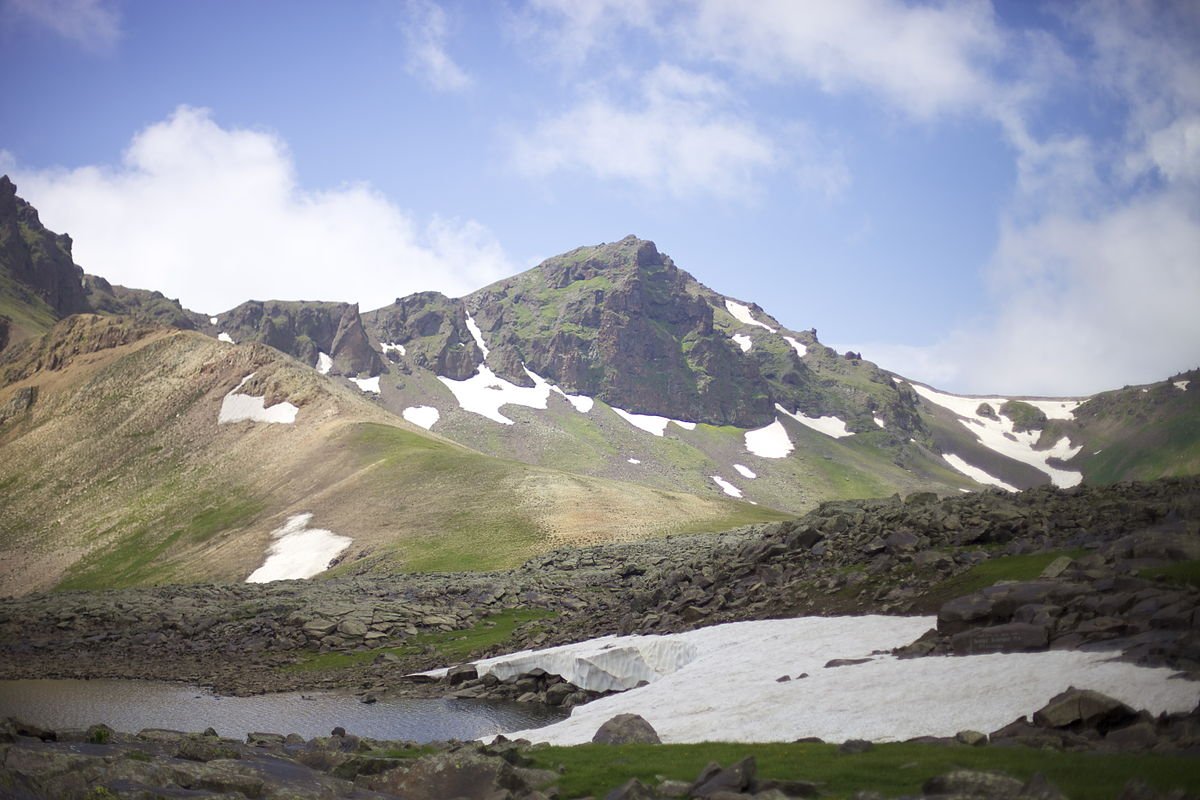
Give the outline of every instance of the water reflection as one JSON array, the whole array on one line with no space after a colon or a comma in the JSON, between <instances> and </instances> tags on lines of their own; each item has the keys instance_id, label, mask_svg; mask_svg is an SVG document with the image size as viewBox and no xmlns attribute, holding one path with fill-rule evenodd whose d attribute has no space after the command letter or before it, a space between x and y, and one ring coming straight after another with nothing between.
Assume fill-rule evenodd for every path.
<instances>
[{"instance_id":1,"label":"water reflection","mask_svg":"<svg viewBox=\"0 0 1200 800\"><path fill-rule=\"evenodd\" d=\"M375 704L365 705L352 696L332 693L284 693L245 697L224 697L194 686L150 681L108 680L21 680L0 682L0 717L11 716L51 728L83 728L101 721L119 731L134 733L144 728L164 728L198 732L211 727L224 737L242 738L249 732L297 733L306 738L328 735L336 725L350 733L380 739L410 740L421 742L451 739L472 739L487 735L544 726L565 718L568 713L540 705L452 699L382 699Z\"/></svg>"}]
</instances>

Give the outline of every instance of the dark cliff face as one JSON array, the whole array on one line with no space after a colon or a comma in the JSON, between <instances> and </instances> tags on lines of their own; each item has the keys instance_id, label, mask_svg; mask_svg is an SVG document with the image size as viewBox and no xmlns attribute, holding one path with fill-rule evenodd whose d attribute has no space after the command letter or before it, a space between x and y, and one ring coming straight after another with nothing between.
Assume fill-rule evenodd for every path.
<instances>
[{"instance_id":1,"label":"dark cliff face","mask_svg":"<svg viewBox=\"0 0 1200 800\"><path fill-rule=\"evenodd\" d=\"M403 344L407 352L406 362L456 380L468 379L485 359L467 325L467 312L463 300L449 298L437 292L424 292L397 299L394 304L363 315L364 324L382 344ZM528 384L527 376L518 368L522 383Z\"/></svg>"},{"instance_id":2,"label":"dark cliff face","mask_svg":"<svg viewBox=\"0 0 1200 800\"><path fill-rule=\"evenodd\" d=\"M315 366L318 362L318 354L323 352L331 356L334 370L340 374L355 375L363 374L376 375L384 368L379 354L371 347L355 304L299 301L249 301L218 316L217 329L230 335L236 342L257 341L289 354L303 362Z\"/></svg>"},{"instance_id":3,"label":"dark cliff face","mask_svg":"<svg viewBox=\"0 0 1200 800\"><path fill-rule=\"evenodd\" d=\"M13 286L6 287L16 294L25 291L44 304L58 317L89 310L83 283L84 271L73 263L71 252L72 243L69 235L49 232L42 224L35 209L16 194L16 187L7 176L0 176L0 270Z\"/></svg>"}]
</instances>

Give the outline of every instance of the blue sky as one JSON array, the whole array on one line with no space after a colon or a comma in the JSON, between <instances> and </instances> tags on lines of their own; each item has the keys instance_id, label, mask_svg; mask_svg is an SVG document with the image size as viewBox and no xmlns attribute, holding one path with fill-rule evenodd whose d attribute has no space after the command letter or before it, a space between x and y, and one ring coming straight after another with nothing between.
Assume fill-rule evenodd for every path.
<instances>
[{"instance_id":1,"label":"blue sky","mask_svg":"<svg viewBox=\"0 0 1200 800\"><path fill-rule=\"evenodd\" d=\"M635 234L652 239L682 267L719 292L759 304L790 328L818 328L821 339L911 377L956 391L1070 395L1158 379L1200 365L1200 56L1200 6L1193 3L906 3L899 0L775 1L531 0L527 2L145 2L110 0L0 0L0 162L51 229L72 233L78 263L115 282L159 290L202 312L215 313L247 299L350 299L369 309L423 288L462 294L570 248Z\"/></svg>"}]
</instances>

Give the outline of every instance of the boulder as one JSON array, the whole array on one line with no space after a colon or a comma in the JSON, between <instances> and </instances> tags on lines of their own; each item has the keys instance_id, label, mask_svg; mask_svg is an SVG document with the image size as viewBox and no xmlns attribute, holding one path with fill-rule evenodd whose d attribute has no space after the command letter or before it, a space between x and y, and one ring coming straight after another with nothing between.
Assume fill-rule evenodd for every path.
<instances>
[{"instance_id":1,"label":"boulder","mask_svg":"<svg viewBox=\"0 0 1200 800\"><path fill-rule=\"evenodd\" d=\"M1071 688L1053 698L1033 715L1033 724L1045 728L1077 730L1086 728L1105 733L1131 721L1137 716L1135 711L1123 703L1096 691Z\"/></svg>"},{"instance_id":2,"label":"boulder","mask_svg":"<svg viewBox=\"0 0 1200 800\"><path fill-rule=\"evenodd\" d=\"M731 793L754 792L757 787L757 770L755 758L751 756L743 759L727 768L723 768L711 762L700 774L689 790L688 796L696 798L707 798L716 796L722 793Z\"/></svg>"},{"instance_id":3,"label":"boulder","mask_svg":"<svg viewBox=\"0 0 1200 800\"><path fill-rule=\"evenodd\" d=\"M656 800L659 794L636 778L631 778L624 784L605 795L605 800Z\"/></svg>"},{"instance_id":4,"label":"boulder","mask_svg":"<svg viewBox=\"0 0 1200 800\"><path fill-rule=\"evenodd\" d=\"M982 800L1004 800L1009 797L1015 800L1021 795L1024 785L1020 780L1003 774L970 770L957 770L946 774L929 779L923 786L923 794L927 797L950 797L962 799L975 798Z\"/></svg>"},{"instance_id":5,"label":"boulder","mask_svg":"<svg viewBox=\"0 0 1200 800\"><path fill-rule=\"evenodd\" d=\"M657 733L647 720L637 714L619 714L602 724L592 739L594 743L614 744L637 743L659 744L661 741Z\"/></svg>"},{"instance_id":6,"label":"boulder","mask_svg":"<svg viewBox=\"0 0 1200 800\"><path fill-rule=\"evenodd\" d=\"M961 655L992 653L1028 652L1045 649L1049 640L1049 631L1046 626L1016 622L1006 624L970 629L954 635L951 640L954 653Z\"/></svg>"},{"instance_id":7,"label":"boulder","mask_svg":"<svg viewBox=\"0 0 1200 800\"><path fill-rule=\"evenodd\" d=\"M472 663L452 667L447 671L446 680L452 687L478 678L478 672L476 666Z\"/></svg>"}]
</instances>

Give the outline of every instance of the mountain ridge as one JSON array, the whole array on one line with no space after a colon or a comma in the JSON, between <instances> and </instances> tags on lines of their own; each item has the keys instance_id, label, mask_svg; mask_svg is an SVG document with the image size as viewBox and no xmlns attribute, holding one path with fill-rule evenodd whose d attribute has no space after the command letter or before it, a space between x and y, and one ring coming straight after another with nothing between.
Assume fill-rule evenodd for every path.
<instances>
[{"instance_id":1,"label":"mountain ridge","mask_svg":"<svg viewBox=\"0 0 1200 800\"><path fill-rule=\"evenodd\" d=\"M761 308L704 287L649 241L634 237L578 248L458 299L423 291L366 313L351 303L252 300L208 318L153 290L128 289L84 273L70 258L70 238L49 232L13 188L0 223L8 249L0 248L0 310L18 335L0 348L0 496L9 524L0 534L0 549L17 554L30 529L55 546L61 585L90 585L105 568L131 583L182 578L188 565L207 577L247 575L260 561L271 532L317 497L331 514L313 523L359 532L348 562L367 571L497 565L560 541L582 543L699 530L805 512L822 501L933 491L945 495L992 485L1011 489L1200 473L1199 373L1073 400L952 395L892 373L853 353L839 353L819 342L815 330L790 331ZM315 441L250 417L245 442L214 422L217 409L231 396L264 410L288 403L303 422L323 407ZM72 512L59 531L47 513L56 492L96 503L103 525ZM459 477L437 501L415 501L412 487L431 484L406 458ZM216 502L202 484L219 472L223 447L238 455L248 479L215 481L231 503ZM72 476L72 469L108 474L115 488L148 471L162 475L132 494ZM135 508L159 507L168 540L150 533ZM134 398L161 396L160 378L173 387L158 417ZM350 512L398 490L410 496L381 503L391 511ZM96 391L142 427L96 407ZM180 418L206 435L181 435ZM55 272L45 280L28 279L29 270Z\"/></svg>"}]
</instances>

